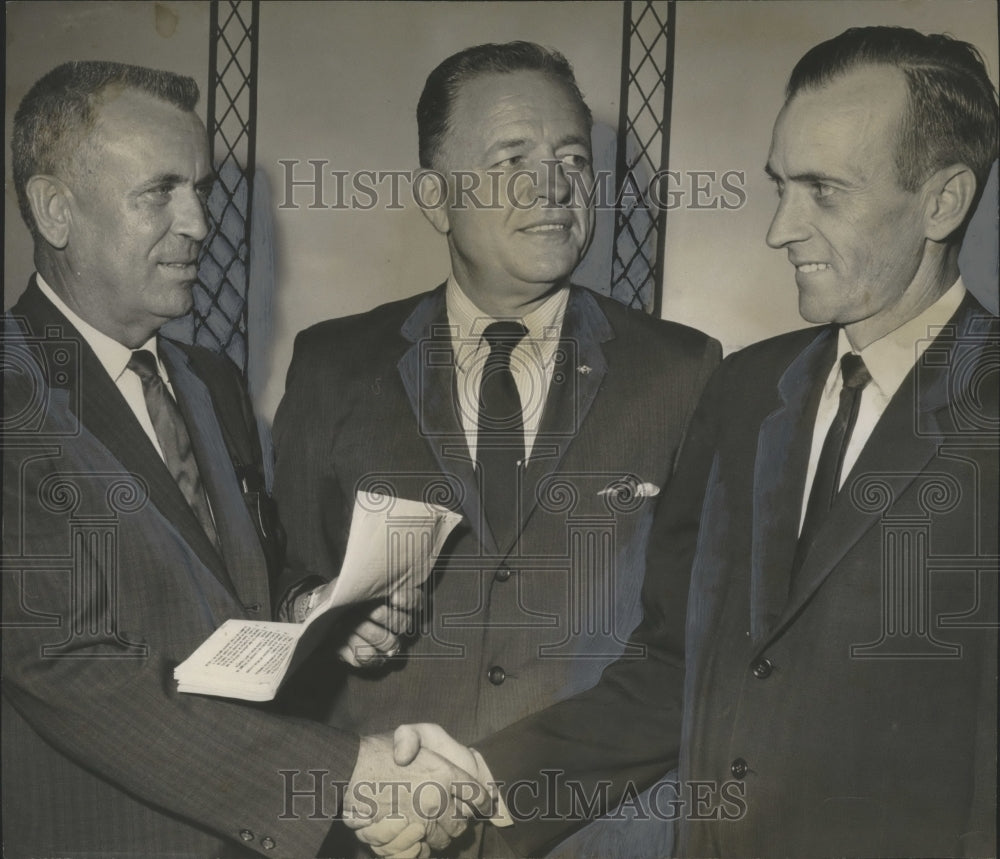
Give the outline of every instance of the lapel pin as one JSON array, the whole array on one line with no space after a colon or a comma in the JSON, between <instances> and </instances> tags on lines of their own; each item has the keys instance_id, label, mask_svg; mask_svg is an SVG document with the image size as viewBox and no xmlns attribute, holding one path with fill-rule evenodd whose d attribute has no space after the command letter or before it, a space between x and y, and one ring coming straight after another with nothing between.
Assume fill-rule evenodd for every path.
<instances>
[{"instance_id":1,"label":"lapel pin","mask_svg":"<svg viewBox=\"0 0 1000 859\"><path fill-rule=\"evenodd\" d=\"M577 372L582 375L587 376L592 372L592 368L589 366L584 364L577 367Z\"/></svg>"}]
</instances>

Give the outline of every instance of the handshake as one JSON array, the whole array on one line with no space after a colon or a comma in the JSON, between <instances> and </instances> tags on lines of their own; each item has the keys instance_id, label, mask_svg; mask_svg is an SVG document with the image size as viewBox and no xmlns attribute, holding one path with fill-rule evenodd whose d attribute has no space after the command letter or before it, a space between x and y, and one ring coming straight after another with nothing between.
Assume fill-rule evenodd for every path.
<instances>
[{"instance_id":1,"label":"handshake","mask_svg":"<svg viewBox=\"0 0 1000 859\"><path fill-rule=\"evenodd\" d=\"M482 757L478 752L455 741L443 728L433 724L401 725L391 736L387 734L362 737L357 762L343 802L342 821L379 856L410 857L429 857L432 851L440 851L465 831L470 817L493 818L497 799L491 791L491 777Z\"/></svg>"}]
</instances>

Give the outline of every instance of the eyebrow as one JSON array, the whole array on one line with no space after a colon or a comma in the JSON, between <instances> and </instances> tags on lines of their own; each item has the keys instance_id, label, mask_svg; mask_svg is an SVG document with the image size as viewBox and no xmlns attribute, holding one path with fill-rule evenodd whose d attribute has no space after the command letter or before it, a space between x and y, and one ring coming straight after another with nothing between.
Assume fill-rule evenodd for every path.
<instances>
[{"instance_id":1,"label":"eyebrow","mask_svg":"<svg viewBox=\"0 0 1000 859\"><path fill-rule=\"evenodd\" d=\"M849 184L844 178L831 174L818 171L812 171L791 175L786 178L780 177L773 169L770 164L765 164L764 171L770 179L776 182L786 182L791 181L808 183L815 182L833 183L845 185Z\"/></svg>"},{"instance_id":2,"label":"eyebrow","mask_svg":"<svg viewBox=\"0 0 1000 859\"><path fill-rule=\"evenodd\" d=\"M521 137L502 140L496 142L489 147L487 151L489 153L502 150L511 149L517 149L531 144L534 142L528 138ZM582 135L576 134L570 134L558 140L553 148L560 149L566 146L573 145L578 145L590 150L590 140Z\"/></svg>"},{"instance_id":3,"label":"eyebrow","mask_svg":"<svg viewBox=\"0 0 1000 859\"><path fill-rule=\"evenodd\" d=\"M571 134L559 140L555 148L561 148L570 145L580 145L590 150L591 142L589 136L585 136L577 134Z\"/></svg>"},{"instance_id":4,"label":"eyebrow","mask_svg":"<svg viewBox=\"0 0 1000 859\"><path fill-rule=\"evenodd\" d=\"M523 147L528 144L527 138L514 138L495 141L487 150L488 153L509 149L514 149Z\"/></svg>"},{"instance_id":5,"label":"eyebrow","mask_svg":"<svg viewBox=\"0 0 1000 859\"><path fill-rule=\"evenodd\" d=\"M167 185L176 186L185 184L189 181L187 177L176 173L162 173L155 175L143 183L143 187L153 187L166 184ZM216 179L216 172L213 170L195 180L193 184L196 186L201 186L213 184Z\"/></svg>"}]
</instances>

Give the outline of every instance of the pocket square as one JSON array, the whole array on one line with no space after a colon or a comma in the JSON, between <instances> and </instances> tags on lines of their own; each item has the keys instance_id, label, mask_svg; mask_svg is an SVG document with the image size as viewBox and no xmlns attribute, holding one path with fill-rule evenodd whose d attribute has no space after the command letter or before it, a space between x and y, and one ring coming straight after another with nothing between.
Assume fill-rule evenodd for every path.
<instances>
[{"instance_id":1,"label":"pocket square","mask_svg":"<svg viewBox=\"0 0 1000 859\"><path fill-rule=\"evenodd\" d=\"M598 492L599 496L644 498L657 496L661 489L651 482L640 482L634 476L625 476L616 480Z\"/></svg>"}]
</instances>

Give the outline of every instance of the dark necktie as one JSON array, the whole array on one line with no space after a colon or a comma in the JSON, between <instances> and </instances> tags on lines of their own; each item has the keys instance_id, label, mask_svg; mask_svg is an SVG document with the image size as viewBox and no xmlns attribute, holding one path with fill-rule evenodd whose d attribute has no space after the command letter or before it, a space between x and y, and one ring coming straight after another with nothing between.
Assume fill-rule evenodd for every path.
<instances>
[{"instance_id":1,"label":"dark necktie","mask_svg":"<svg viewBox=\"0 0 1000 859\"><path fill-rule=\"evenodd\" d=\"M510 365L512 351L528 331L520 322L493 322L482 333L491 350L483 369L480 388L477 445L481 497L485 515L499 547L504 549L515 536L518 523L518 465L524 457L524 438L521 402Z\"/></svg>"},{"instance_id":2,"label":"dark necktie","mask_svg":"<svg viewBox=\"0 0 1000 859\"><path fill-rule=\"evenodd\" d=\"M795 562L792 567L797 570L809 549L818 531L830 510L839 491L845 455L858 414L863 389L872 379L861 357L852 353L847 353L841 358L840 367L843 383L837 412L829 429L822 447L799 539Z\"/></svg>"},{"instance_id":3,"label":"dark necktie","mask_svg":"<svg viewBox=\"0 0 1000 859\"><path fill-rule=\"evenodd\" d=\"M155 357L149 350L135 350L127 366L141 379L146 406L167 467L215 548L219 550L218 536L201 482L188 431L178 407L159 374Z\"/></svg>"}]
</instances>

